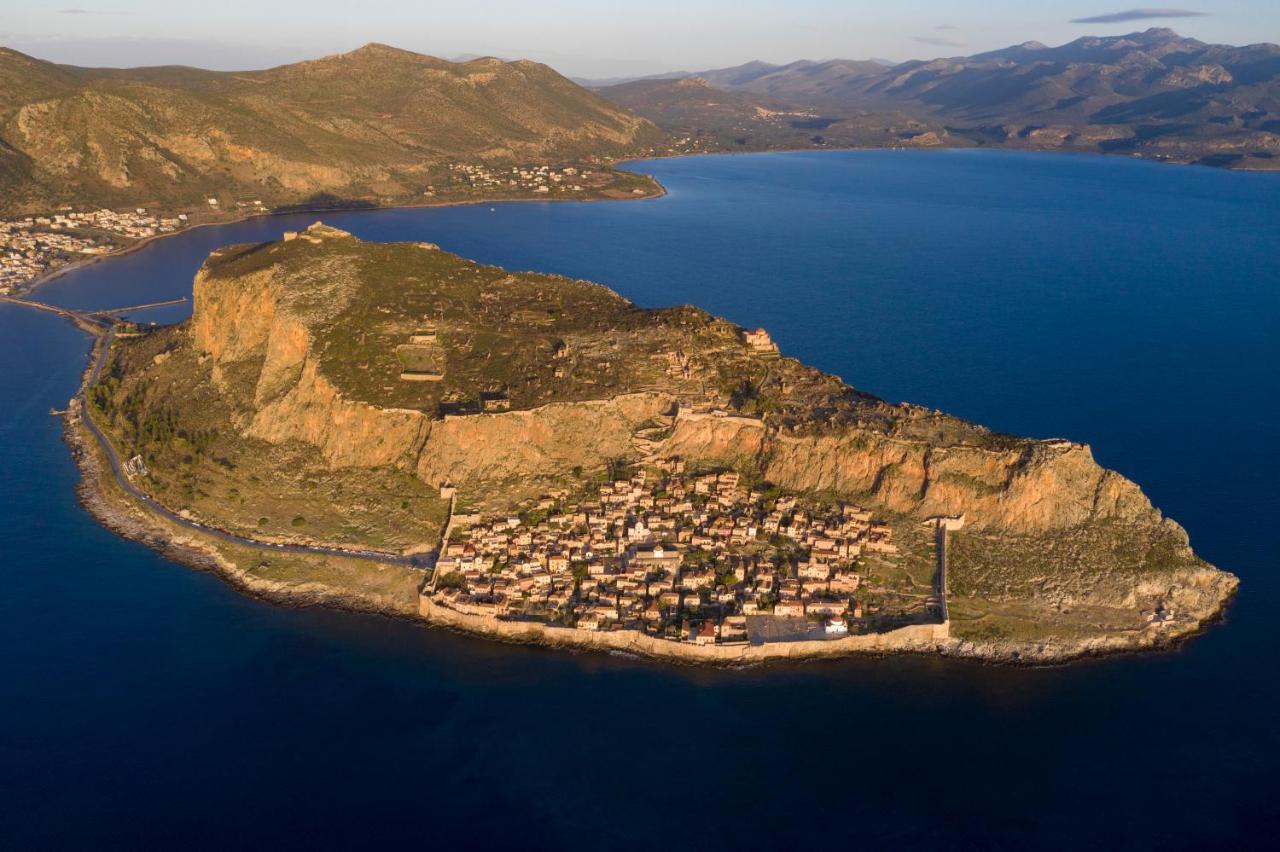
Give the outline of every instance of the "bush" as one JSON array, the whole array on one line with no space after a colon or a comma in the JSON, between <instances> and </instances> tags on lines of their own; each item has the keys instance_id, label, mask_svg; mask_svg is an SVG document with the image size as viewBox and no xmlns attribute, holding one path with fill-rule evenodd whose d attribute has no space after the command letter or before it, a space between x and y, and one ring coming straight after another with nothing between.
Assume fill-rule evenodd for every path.
<instances>
[{"instance_id":1,"label":"bush","mask_svg":"<svg viewBox=\"0 0 1280 852\"><path fill-rule=\"evenodd\" d=\"M466 578L459 572L453 571L443 575L437 584L437 589L443 590L448 589L466 589Z\"/></svg>"},{"instance_id":2,"label":"bush","mask_svg":"<svg viewBox=\"0 0 1280 852\"><path fill-rule=\"evenodd\" d=\"M294 527L302 527L307 523L305 518L302 516L297 516L292 519L291 524Z\"/></svg>"}]
</instances>

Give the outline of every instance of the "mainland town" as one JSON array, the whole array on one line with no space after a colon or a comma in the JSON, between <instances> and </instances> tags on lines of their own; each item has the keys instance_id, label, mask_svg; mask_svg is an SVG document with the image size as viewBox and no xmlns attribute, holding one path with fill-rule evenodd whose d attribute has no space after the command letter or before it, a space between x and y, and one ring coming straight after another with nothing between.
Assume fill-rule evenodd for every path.
<instances>
[{"instance_id":1,"label":"mainland town","mask_svg":"<svg viewBox=\"0 0 1280 852\"><path fill-rule=\"evenodd\" d=\"M549 492L519 515L478 519L466 529L449 534L433 576L421 594L432 603L466 615L542 623L594 631L635 630L661 638L703 645L741 644L831 638L937 619L943 606L938 596L919 596L907 602L877 593L864 600L866 557L897 554L891 528L865 509L849 504L804 502L771 488L749 487L736 471L686 473L684 461L672 457L638 469L574 500L566 490Z\"/></svg>"},{"instance_id":2,"label":"mainland town","mask_svg":"<svg viewBox=\"0 0 1280 852\"><path fill-rule=\"evenodd\" d=\"M68 206L53 212L0 221L0 296L21 296L43 278L66 265L110 253L200 222L223 221L247 215L262 215L273 210L261 200L233 200L209 196L199 208L176 213L157 213L141 206L122 211L106 209L79 212ZM439 170L438 185L429 185L421 194L428 204L495 196L564 196L604 189L616 178L613 172L575 165L561 166L538 164L497 168L481 164L451 163ZM646 190L632 189L631 194L644 194Z\"/></svg>"},{"instance_id":3,"label":"mainland town","mask_svg":"<svg viewBox=\"0 0 1280 852\"><path fill-rule=\"evenodd\" d=\"M36 280L61 266L74 261L107 254L119 248L123 241L137 241L176 231L188 222L186 213L170 217L156 215L143 208L136 208L125 213L104 209L87 212L76 212L69 209L57 213L0 221L0 296L20 294Z\"/></svg>"}]
</instances>

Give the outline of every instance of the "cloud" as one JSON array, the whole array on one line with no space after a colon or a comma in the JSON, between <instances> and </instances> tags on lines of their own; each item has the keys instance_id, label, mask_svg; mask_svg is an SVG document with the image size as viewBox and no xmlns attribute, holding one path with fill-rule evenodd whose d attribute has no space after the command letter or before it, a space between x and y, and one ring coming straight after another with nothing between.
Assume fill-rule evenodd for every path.
<instances>
[{"instance_id":1,"label":"cloud","mask_svg":"<svg viewBox=\"0 0 1280 852\"><path fill-rule=\"evenodd\" d=\"M131 12L108 10L92 10L80 8L59 9L57 13L63 15L83 16L104 15L127 15Z\"/></svg>"},{"instance_id":2,"label":"cloud","mask_svg":"<svg viewBox=\"0 0 1280 852\"><path fill-rule=\"evenodd\" d=\"M1204 16L1204 13L1198 11L1168 8L1140 8L1119 12L1072 19L1071 23L1116 23L1163 18L1183 18Z\"/></svg>"},{"instance_id":3,"label":"cloud","mask_svg":"<svg viewBox=\"0 0 1280 852\"><path fill-rule=\"evenodd\" d=\"M917 42L933 46L948 47L961 47L965 45L964 41L939 37L921 36L916 36L912 39Z\"/></svg>"}]
</instances>

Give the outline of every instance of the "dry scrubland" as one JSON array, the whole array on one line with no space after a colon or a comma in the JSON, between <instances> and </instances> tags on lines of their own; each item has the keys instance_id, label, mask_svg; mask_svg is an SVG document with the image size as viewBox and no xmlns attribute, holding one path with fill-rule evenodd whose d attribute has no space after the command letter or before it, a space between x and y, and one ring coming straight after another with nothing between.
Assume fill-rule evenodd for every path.
<instances>
[{"instance_id":1,"label":"dry scrubland","mask_svg":"<svg viewBox=\"0 0 1280 852\"><path fill-rule=\"evenodd\" d=\"M48 212L62 205L205 207L207 198L263 200L267 207L319 200L329 203L416 203L453 192L450 165L608 162L662 136L650 123L580 87L543 65L528 61L504 62L490 57L457 64L373 43L350 53L259 71L224 73L189 68L91 69L55 65L0 47L0 211ZM639 185L620 179L593 189L624 194ZM490 187L484 198L527 194Z\"/></svg>"}]
</instances>

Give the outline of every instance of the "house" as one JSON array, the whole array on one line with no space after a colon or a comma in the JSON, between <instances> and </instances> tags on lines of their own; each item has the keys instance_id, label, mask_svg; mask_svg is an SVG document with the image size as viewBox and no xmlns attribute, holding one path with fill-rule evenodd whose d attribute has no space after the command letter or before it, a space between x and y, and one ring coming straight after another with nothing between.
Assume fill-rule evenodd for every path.
<instances>
[{"instance_id":1,"label":"house","mask_svg":"<svg viewBox=\"0 0 1280 852\"><path fill-rule=\"evenodd\" d=\"M782 600L777 603L774 608L774 615L780 617L803 617L805 614L805 605L803 601L797 599L793 600Z\"/></svg>"},{"instance_id":2,"label":"house","mask_svg":"<svg viewBox=\"0 0 1280 852\"><path fill-rule=\"evenodd\" d=\"M831 569L829 565L818 561L810 561L800 564L798 570L799 576L803 579L814 581L821 583L827 582L831 574Z\"/></svg>"},{"instance_id":3,"label":"house","mask_svg":"<svg viewBox=\"0 0 1280 852\"><path fill-rule=\"evenodd\" d=\"M715 644L717 637L717 632L715 623L711 621L706 621L695 624L691 624L688 631L688 641L692 642L699 645L711 645Z\"/></svg>"},{"instance_id":4,"label":"house","mask_svg":"<svg viewBox=\"0 0 1280 852\"><path fill-rule=\"evenodd\" d=\"M729 616L722 623L720 629L722 642L737 642L746 641L748 634L746 624L746 617L739 615L737 616Z\"/></svg>"},{"instance_id":5,"label":"house","mask_svg":"<svg viewBox=\"0 0 1280 852\"><path fill-rule=\"evenodd\" d=\"M663 620L662 611L656 600L651 600L643 612L642 617L645 622L652 624L658 624Z\"/></svg>"},{"instance_id":6,"label":"house","mask_svg":"<svg viewBox=\"0 0 1280 852\"><path fill-rule=\"evenodd\" d=\"M486 412L506 411L510 409L511 405L510 400L505 392L497 391L485 392L481 394L481 400L482 410Z\"/></svg>"},{"instance_id":7,"label":"house","mask_svg":"<svg viewBox=\"0 0 1280 852\"><path fill-rule=\"evenodd\" d=\"M714 571L708 569L686 568L681 575L681 585L687 589L695 590L714 585L716 578Z\"/></svg>"},{"instance_id":8,"label":"house","mask_svg":"<svg viewBox=\"0 0 1280 852\"><path fill-rule=\"evenodd\" d=\"M840 636L847 635L849 631L847 622L842 618L834 617L827 620L824 625L824 633L829 636Z\"/></svg>"},{"instance_id":9,"label":"house","mask_svg":"<svg viewBox=\"0 0 1280 852\"><path fill-rule=\"evenodd\" d=\"M845 600L825 601L821 600L809 600L807 607L807 613L823 615L841 615L848 611L848 602Z\"/></svg>"}]
</instances>

